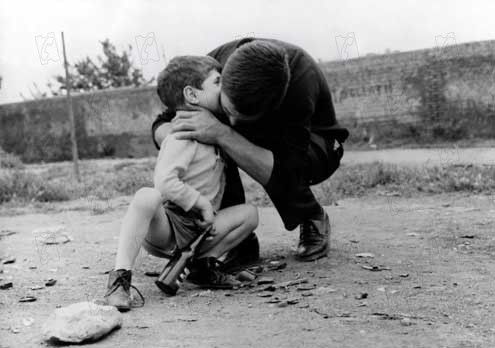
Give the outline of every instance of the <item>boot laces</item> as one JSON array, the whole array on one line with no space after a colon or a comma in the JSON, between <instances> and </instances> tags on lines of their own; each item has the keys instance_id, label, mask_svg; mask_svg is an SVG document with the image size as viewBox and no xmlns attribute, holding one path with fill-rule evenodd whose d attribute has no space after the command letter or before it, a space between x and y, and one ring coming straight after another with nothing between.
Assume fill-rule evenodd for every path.
<instances>
[{"instance_id":1,"label":"boot laces","mask_svg":"<svg viewBox=\"0 0 495 348\"><path fill-rule=\"evenodd\" d=\"M315 235L318 232L316 228L312 222L308 221L301 224L301 233L300 238L301 242L310 242L314 240Z\"/></svg>"},{"instance_id":2,"label":"boot laces","mask_svg":"<svg viewBox=\"0 0 495 348\"><path fill-rule=\"evenodd\" d=\"M145 299L141 292L140 292L138 288L131 284L129 282L124 276L121 275L116 278L111 287L104 296L106 297L110 295L114 292L121 286L127 291L131 288L133 288L137 292L140 297L142 302L135 306L131 306L134 308L141 307L143 307L145 303Z\"/></svg>"}]
</instances>

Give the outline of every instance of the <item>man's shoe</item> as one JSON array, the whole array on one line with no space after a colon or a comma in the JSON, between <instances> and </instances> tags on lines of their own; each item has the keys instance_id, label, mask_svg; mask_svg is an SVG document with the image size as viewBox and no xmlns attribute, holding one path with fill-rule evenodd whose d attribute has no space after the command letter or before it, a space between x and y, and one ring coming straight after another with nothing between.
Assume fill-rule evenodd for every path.
<instances>
[{"instance_id":1,"label":"man's shoe","mask_svg":"<svg viewBox=\"0 0 495 348\"><path fill-rule=\"evenodd\" d=\"M237 246L229 251L220 268L224 272L230 273L250 266L258 261L260 257L260 247L258 239L255 233L253 232Z\"/></svg>"},{"instance_id":2,"label":"man's shoe","mask_svg":"<svg viewBox=\"0 0 495 348\"><path fill-rule=\"evenodd\" d=\"M323 220L309 220L300 225L300 238L297 251L296 258L302 261L313 261L326 256L328 254L330 247L329 239L331 230L329 218L325 211Z\"/></svg>"},{"instance_id":3,"label":"man's shoe","mask_svg":"<svg viewBox=\"0 0 495 348\"><path fill-rule=\"evenodd\" d=\"M120 311L127 311L131 309L131 302L130 287L133 287L138 293L143 301L144 306L144 298L137 288L131 285L132 271L123 269L119 269L110 271L109 276L107 287L107 291L104 296L105 304L116 307Z\"/></svg>"},{"instance_id":4,"label":"man's shoe","mask_svg":"<svg viewBox=\"0 0 495 348\"><path fill-rule=\"evenodd\" d=\"M194 266L190 269L190 273L187 278L188 281L203 288L214 289L231 289L238 288L242 283L230 275L223 272L219 269L221 263L215 258L209 257L199 259L194 262Z\"/></svg>"}]
</instances>

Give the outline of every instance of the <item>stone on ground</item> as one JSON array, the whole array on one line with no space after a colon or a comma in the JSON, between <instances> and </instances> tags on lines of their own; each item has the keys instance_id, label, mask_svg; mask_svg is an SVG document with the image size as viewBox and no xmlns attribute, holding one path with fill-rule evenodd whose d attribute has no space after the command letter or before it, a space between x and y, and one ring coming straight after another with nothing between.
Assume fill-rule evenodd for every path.
<instances>
[{"instance_id":1,"label":"stone on ground","mask_svg":"<svg viewBox=\"0 0 495 348\"><path fill-rule=\"evenodd\" d=\"M68 306L56 309L48 319L42 329L42 333L45 340L54 342L77 343L98 340L113 330L122 326L123 320L122 314L115 307L111 306L98 305L92 302L79 302Z\"/></svg>"}]
</instances>

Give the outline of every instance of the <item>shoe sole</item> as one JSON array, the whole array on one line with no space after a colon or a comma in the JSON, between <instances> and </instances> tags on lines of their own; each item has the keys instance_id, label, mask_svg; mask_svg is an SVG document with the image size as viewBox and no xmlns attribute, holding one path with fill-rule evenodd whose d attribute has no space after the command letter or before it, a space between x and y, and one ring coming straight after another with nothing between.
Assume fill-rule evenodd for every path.
<instances>
[{"instance_id":1,"label":"shoe sole","mask_svg":"<svg viewBox=\"0 0 495 348\"><path fill-rule=\"evenodd\" d=\"M325 248L320 251L314 253L310 255L302 257L297 255L296 254L296 259L303 262L307 262L314 261L321 258L326 257L327 257L330 249L330 247L328 243Z\"/></svg>"}]
</instances>

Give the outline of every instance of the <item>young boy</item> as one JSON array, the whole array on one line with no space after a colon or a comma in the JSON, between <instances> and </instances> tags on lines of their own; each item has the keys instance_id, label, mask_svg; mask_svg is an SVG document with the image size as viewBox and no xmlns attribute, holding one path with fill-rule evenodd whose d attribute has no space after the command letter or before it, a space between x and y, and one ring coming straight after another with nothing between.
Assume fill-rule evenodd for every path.
<instances>
[{"instance_id":1,"label":"young boy","mask_svg":"<svg viewBox=\"0 0 495 348\"><path fill-rule=\"evenodd\" d=\"M115 268L110 272L105 298L107 303L123 311L130 309L130 289L133 264L142 244L151 255L162 257L177 245L180 249L206 229L211 229L210 236L200 248L188 280L203 287L216 288L231 288L239 284L233 277L221 272L218 267L218 258L243 241L258 226L258 215L255 207L245 204L234 206L218 211L221 202L225 184L224 163L221 152L217 147L189 140L178 140L172 133L162 141L154 173L154 188L141 188L135 195L122 222ZM207 56L182 56L173 58L159 76L157 91L160 98L167 107L167 113L172 113L176 110L201 107L214 111L220 110L219 98L221 85L220 66L216 60Z\"/></svg>"}]
</instances>

